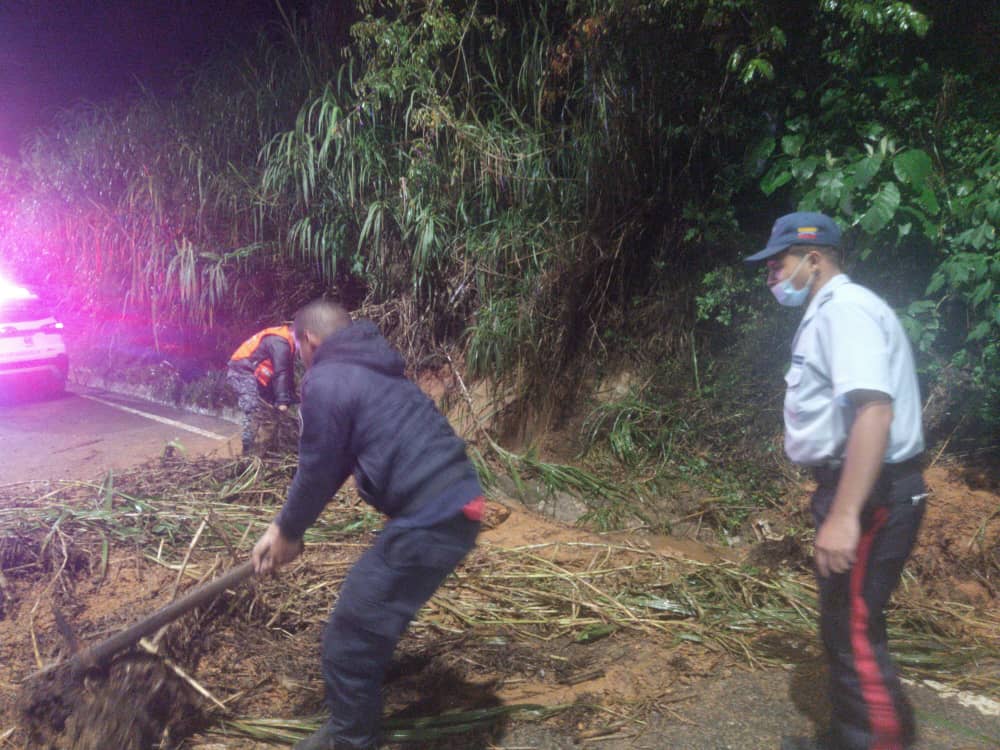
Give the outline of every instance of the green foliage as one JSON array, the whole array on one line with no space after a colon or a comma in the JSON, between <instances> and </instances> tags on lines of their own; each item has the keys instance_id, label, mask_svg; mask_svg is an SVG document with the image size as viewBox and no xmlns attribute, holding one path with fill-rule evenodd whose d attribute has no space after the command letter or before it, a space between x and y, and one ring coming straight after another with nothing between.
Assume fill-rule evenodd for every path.
<instances>
[{"instance_id":1,"label":"green foliage","mask_svg":"<svg viewBox=\"0 0 1000 750\"><path fill-rule=\"evenodd\" d=\"M762 467L760 446L752 444L759 438L753 434L755 419L738 406L742 392L720 387L719 379L714 373L708 380L705 395L693 402L677 398L677 383L683 367L663 365L654 367L643 390L633 389L617 399L599 404L592 409L584 423L585 449L592 459L606 449L632 477L642 477L642 481L634 481L633 495L644 500L665 496L675 498L670 503L674 516L679 509L708 527L729 533L737 531L753 511L765 505L776 492L773 473L769 476ZM675 499L682 496L697 498L696 507L686 507ZM764 425L764 432L769 435L773 426Z\"/></svg>"},{"instance_id":2,"label":"green foliage","mask_svg":"<svg viewBox=\"0 0 1000 750\"><path fill-rule=\"evenodd\" d=\"M929 30L929 19L922 13L912 7L910 3L856 0L850 3L839 0L823 0L822 7L828 12L838 14L847 19L851 30L857 32L870 30L882 33L902 33L911 31L923 37Z\"/></svg>"},{"instance_id":3,"label":"green foliage","mask_svg":"<svg viewBox=\"0 0 1000 750\"><path fill-rule=\"evenodd\" d=\"M501 376L543 370L552 381L562 376L586 339L590 348L602 346L603 318L615 320L657 275L666 280L687 249L709 240L713 223L743 177L728 170L733 146L748 134L761 93L784 85L781 63L808 28L823 20L840 34L864 34L866 39L926 29L921 16L902 3L824 3L785 23L783 5L745 0L623 3L607 1L490 4L373 0L360 4L346 48L334 50L320 28L289 18L283 45L262 44L256 59L201 72L177 101L144 99L129 107L75 112L26 152L22 164L30 196L7 233L23 259L46 247L63 259L74 253L73 283L119 297L155 322L194 321L211 327L217 315L247 315L258 301L259 276L279 264L300 265L334 285L346 277L361 282L374 301L405 300L433 336L459 334L474 314L468 355L476 370ZM892 208L892 187L887 185L868 221L875 226ZM782 154L796 158L805 143L804 132L781 137ZM921 163L901 163L901 174L920 181ZM686 239L673 248L656 238L678 232ZM773 144L756 152L755 161L769 158ZM771 190L792 179L780 172Z\"/></svg>"},{"instance_id":4,"label":"green foliage","mask_svg":"<svg viewBox=\"0 0 1000 750\"><path fill-rule=\"evenodd\" d=\"M845 230L848 270L895 304L914 343L930 390L955 377L972 385L979 397L961 400L959 411L973 413L995 427L1000 421L1000 381L997 356L1000 339L996 228L1000 149L997 134L998 108L994 101L984 101L980 93L989 87L987 70L974 66L950 67L953 56L934 55L951 41L933 33L935 14L953 22L945 8L931 5L924 15L903 3L822 3L822 13L835 22L826 37L815 42L819 54L799 69L776 57L776 77L784 86L765 92L770 124L745 144L745 177L757 175L758 187L771 202L781 201L781 208L770 212L765 221L794 208L824 211L838 218ZM760 292L748 291L747 278L731 270L716 269L703 276L697 316L708 331L732 328L739 337L760 323ZM766 231L763 227L740 253L754 247ZM926 39L926 46L914 46L912 35ZM831 15L848 23L840 26Z\"/></svg>"},{"instance_id":5,"label":"green foliage","mask_svg":"<svg viewBox=\"0 0 1000 750\"><path fill-rule=\"evenodd\" d=\"M619 320L656 279L682 289L690 284L672 273L688 252L713 238L713 225L734 222L721 208L731 198L734 182L705 176L728 165L728 143L748 121L740 105L776 74L770 56L783 51L788 40L775 21L778 9L750 2L542 3L487 4L392 1L362 4L362 19L352 27L348 62L338 78L305 101L293 129L276 135L264 150L264 190L274 211L290 216L289 247L331 276L347 262L377 299L404 300L418 310L428 336L467 328L467 356L474 373L554 384L564 382L582 354L606 347L604 320ZM698 52L673 56L669 69L662 65L663 48ZM671 247L656 237L679 232L685 239Z\"/></svg>"},{"instance_id":6,"label":"green foliage","mask_svg":"<svg viewBox=\"0 0 1000 750\"><path fill-rule=\"evenodd\" d=\"M698 321L711 322L729 327L735 320L743 321L743 325L752 325L759 319L760 305L759 288L761 279L750 277L731 265L706 272L700 281L700 292L696 297L697 310L696 317Z\"/></svg>"},{"instance_id":7,"label":"green foliage","mask_svg":"<svg viewBox=\"0 0 1000 750\"><path fill-rule=\"evenodd\" d=\"M633 391L619 400L599 405L589 415L583 427L589 444L596 444L600 438L606 439L614 456L628 466L634 467L651 459L657 463L668 461L673 457L673 448L677 439L689 431L690 427L668 402L650 402Z\"/></svg>"},{"instance_id":8,"label":"green foliage","mask_svg":"<svg viewBox=\"0 0 1000 750\"><path fill-rule=\"evenodd\" d=\"M935 149L936 160L927 149L902 144L929 134L918 130L890 129L888 125L867 122L856 135L863 147L846 146L834 157L828 147L822 156L808 148L811 139L803 136L800 146L775 157L760 186L768 193L785 184L794 186L800 209L821 210L841 218L848 229L847 237L861 271L877 278L892 275L908 283L896 294L903 320L917 348L932 363L943 358L971 373L975 384L987 395L981 416L994 420L1000 379L997 368L1000 345L1000 255L995 237L1000 216L1000 139L991 134L989 118L978 121L966 119L944 133L952 139L949 149ZM957 130L984 147L976 153L960 142ZM922 76L898 79L894 86L913 86ZM896 292L884 278L875 285ZM897 91L892 99L897 100L904 95ZM829 141L828 132L819 141Z\"/></svg>"},{"instance_id":9,"label":"green foliage","mask_svg":"<svg viewBox=\"0 0 1000 750\"><path fill-rule=\"evenodd\" d=\"M928 375L948 366L966 371L986 397L968 402L999 414L997 196L997 108L980 61L956 55L947 33L965 28L947 3L835 0L790 5L772 0L514 0L364 0L349 29L331 31L321 18L288 19L281 40L262 43L254 55L197 70L172 100L144 95L130 104L73 109L13 161L0 161L0 238L4 263L33 280L68 289L80 309L144 322L156 338L176 326L215 330L227 321L274 320L322 289L375 305L425 347L461 342L472 373L514 383L530 398L572 394L583 369L621 355L691 359L684 381L703 399L736 388L737 373L769 374L779 347L771 300L733 261L759 242L772 218L796 205L829 211L847 228L852 271L900 307ZM600 420L620 458L658 452L677 428L675 410L631 404ZM739 350L749 359L731 368L725 359Z\"/></svg>"}]
</instances>

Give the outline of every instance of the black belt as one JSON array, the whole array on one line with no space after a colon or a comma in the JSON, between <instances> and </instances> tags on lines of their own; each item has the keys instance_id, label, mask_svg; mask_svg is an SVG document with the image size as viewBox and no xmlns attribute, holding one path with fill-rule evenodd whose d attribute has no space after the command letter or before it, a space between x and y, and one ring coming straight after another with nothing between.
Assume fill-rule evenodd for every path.
<instances>
[{"instance_id":1,"label":"black belt","mask_svg":"<svg viewBox=\"0 0 1000 750\"><path fill-rule=\"evenodd\" d=\"M879 477L892 481L903 476L922 471L923 454L918 455L897 463L884 463ZM843 461L837 460L829 463L811 467L813 477L819 485L828 485L835 484L839 481L843 466Z\"/></svg>"}]
</instances>

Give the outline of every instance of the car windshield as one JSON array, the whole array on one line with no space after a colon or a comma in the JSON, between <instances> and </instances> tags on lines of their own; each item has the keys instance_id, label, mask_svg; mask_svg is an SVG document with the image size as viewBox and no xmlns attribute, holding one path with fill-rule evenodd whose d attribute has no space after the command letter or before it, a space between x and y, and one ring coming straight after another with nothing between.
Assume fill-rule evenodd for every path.
<instances>
[{"instance_id":1,"label":"car windshield","mask_svg":"<svg viewBox=\"0 0 1000 750\"><path fill-rule=\"evenodd\" d=\"M16 322L41 320L52 316L43 301L36 298L26 298L24 299L0 299L0 322L7 322L12 323Z\"/></svg>"}]
</instances>

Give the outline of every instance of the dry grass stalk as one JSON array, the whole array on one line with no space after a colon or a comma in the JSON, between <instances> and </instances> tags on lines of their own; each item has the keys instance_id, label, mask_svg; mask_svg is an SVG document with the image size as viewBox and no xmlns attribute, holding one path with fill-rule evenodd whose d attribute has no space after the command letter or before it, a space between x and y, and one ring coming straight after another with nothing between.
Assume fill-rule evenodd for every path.
<instances>
[{"instance_id":1,"label":"dry grass stalk","mask_svg":"<svg viewBox=\"0 0 1000 750\"><path fill-rule=\"evenodd\" d=\"M471 639L480 644L496 639L534 646L568 640L585 643L614 631L662 637L673 643L689 643L757 665L787 661L788 653L775 653L771 643L815 641L816 601L813 579L791 570L764 572L730 563L703 564L664 555L636 543L555 542L515 547L482 544L430 602L413 628L414 638L430 642L430 636ZM39 498L25 497L23 485L0 494L0 567L6 579L4 591L24 591L35 583L49 589L60 585L71 596L73 581L93 576L107 547L128 548L186 578L201 579L235 555L246 557L251 544L270 521L291 477L294 464L286 457L267 456L247 463L202 459L187 461L173 458L118 475L109 491L110 483L63 482ZM248 632L291 633L308 627L317 633L339 584L381 520L344 492L306 537L311 553L288 568L280 584L259 581L255 594L244 593L177 627L219 633L246 626ZM1000 618L994 613L925 598L918 581L907 581L890 613L891 639L907 673L1000 695L1000 676L982 667L1000 651ZM279 740L299 737L305 725L244 720L226 722L228 730ZM240 710L233 696L213 696L211 685L200 683L214 706ZM45 653L31 625L37 663L44 663ZM171 655L178 669L183 660Z\"/></svg>"}]
</instances>

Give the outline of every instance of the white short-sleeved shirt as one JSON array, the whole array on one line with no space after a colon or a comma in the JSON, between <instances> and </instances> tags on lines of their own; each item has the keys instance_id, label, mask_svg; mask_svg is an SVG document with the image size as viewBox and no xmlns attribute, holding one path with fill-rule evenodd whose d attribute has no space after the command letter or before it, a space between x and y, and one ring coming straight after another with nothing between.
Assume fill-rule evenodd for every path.
<instances>
[{"instance_id":1,"label":"white short-sleeved shirt","mask_svg":"<svg viewBox=\"0 0 1000 750\"><path fill-rule=\"evenodd\" d=\"M784 404L785 450L792 462L807 465L819 465L843 459L848 435L854 420L855 410L847 396L855 390L880 391L892 399L893 415L884 462L897 463L918 455L924 448L919 388L910 344L896 315L886 302L866 288L850 281L847 275L841 274L829 280L812 299L800 324L792 346L792 363L786 375L786 392Z\"/></svg>"}]
</instances>

